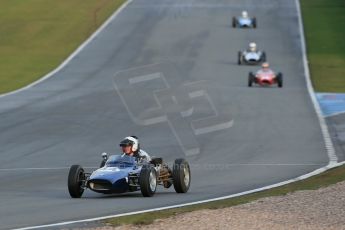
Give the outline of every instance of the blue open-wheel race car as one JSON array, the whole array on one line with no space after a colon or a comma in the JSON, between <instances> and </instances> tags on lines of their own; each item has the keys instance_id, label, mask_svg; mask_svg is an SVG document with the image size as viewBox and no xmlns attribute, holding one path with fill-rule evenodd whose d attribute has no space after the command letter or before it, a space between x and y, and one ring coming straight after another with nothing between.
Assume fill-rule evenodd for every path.
<instances>
[{"instance_id":1,"label":"blue open-wheel race car","mask_svg":"<svg viewBox=\"0 0 345 230\"><path fill-rule=\"evenodd\" d=\"M132 192L140 190L143 196L150 197L154 195L156 191L157 185L161 185L166 188L170 188L172 184L177 193L186 193L189 189L191 181L191 175L189 163L184 159L176 159L171 170L168 165L163 162L162 158L153 158L150 162L138 161L135 157L124 155L113 155L108 158L107 155L103 155L104 160L101 164L101 168L96 170L91 173L86 173L80 165L72 165L69 172L68 179L68 189L69 193L72 198L80 198L85 190L88 189L98 193L108 194L119 193Z\"/></svg>"},{"instance_id":2,"label":"blue open-wheel race car","mask_svg":"<svg viewBox=\"0 0 345 230\"><path fill-rule=\"evenodd\" d=\"M257 28L257 21L256 17L249 17L247 11L242 11L242 15L238 17L232 17L232 27L235 28Z\"/></svg>"}]
</instances>

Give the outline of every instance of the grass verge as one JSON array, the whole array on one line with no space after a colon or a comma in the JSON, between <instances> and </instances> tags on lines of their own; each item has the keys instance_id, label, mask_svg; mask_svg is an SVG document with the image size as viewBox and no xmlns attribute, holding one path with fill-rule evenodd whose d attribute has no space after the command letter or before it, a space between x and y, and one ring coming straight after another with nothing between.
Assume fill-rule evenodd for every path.
<instances>
[{"instance_id":1,"label":"grass verge","mask_svg":"<svg viewBox=\"0 0 345 230\"><path fill-rule=\"evenodd\" d=\"M0 0L0 7L0 94L20 88L40 78L55 68L65 59L85 40L126 0L24 0Z\"/></svg>"},{"instance_id":2,"label":"grass verge","mask_svg":"<svg viewBox=\"0 0 345 230\"><path fill-rule=\"evenodd\" d=\"M283 186L268 190L234 198L202 204L160 211L134 215L133 216L121 217L109 219L104 221L107 225L116 226L127 224L141 225L150 224L156 219L168 218L169 217L184 213L198 210L203 209L216 209L229 207L250 202L264 197L279 196L283 195L300 190L313 190L331 185L341 181L345 180L345 166L341 166L305 180L296 182Z\"/></svg>"},{"instance_id":3,"label":"grass verge","mask_svg":"<svg viewBox=\"0 0 345 230\"><path fill-rule=\"evenodd\" d=\"M315 89L318 92L334 92L345 93L345 44L344 40L345 36L345 0L301 0L301 5L305 30L307 49L312 81Z\"/></svg>"}]
</instances>

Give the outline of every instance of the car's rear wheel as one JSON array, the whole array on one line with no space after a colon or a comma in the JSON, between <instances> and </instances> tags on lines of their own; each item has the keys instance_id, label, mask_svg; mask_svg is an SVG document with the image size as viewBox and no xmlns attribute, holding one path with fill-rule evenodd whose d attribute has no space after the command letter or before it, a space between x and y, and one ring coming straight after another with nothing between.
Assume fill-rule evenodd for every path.
<instances>
[{"instance_id":1,"label":"car's rear wheel","mask_svg":"<svg viewBox=\"0 0 345 230\"><path fill-rule=\"evenodd\" d=\"M278 73L277 76L277 83L279 88L282 88L283 86L283 77L282 73Z\"/></svg>"},{"instance_id":2,"label":"car's rear wheel","mask_svg":"<svg viewBox=\"0 0 345 230\"><path fill-rule=\"evenodd\" d=\"M69 193L72 198L80 198L82 195L85 189L84 187L85 179L85 174L83 168L79 165L72 165L69 172L68 179L68 187Z\"/></svg>"},{"instance_id":3,"label":"car's rear wheel","mask_svg":"<svg viewBox=\"0 0 345 230\"><path fill-rule=\"evenodd\" d=\"M248 76L248 87L252 87L254 80L254 76L252 72L250 72Z\"/></svg>"},{"instance_id":4,"label":"car's rear wheel","mask_svg":"<svg viewBox=\"0 0 345 230\"><path fill-rule=\"evenodd\" d=\"M139 181L141 192L144 197L149 197L153 196L156 191L157 183L157 174L155 168L151 165L144 165L141 170L140 176L139 177Z\"/></svg>"},{"instance_id":5,"label":"car's rear wheel","mask_svg":"<svg viewBox=\"0 0 345 230\"><path fill-rule=\"evenodd\" d=\"M173 166L173 173L172 178L173 176L173 182L174 188L177 193L186 193L189 189L191 181L191 176L190 167L188 163L185 159L176 159Z\"/></svg>"}]
</instances>

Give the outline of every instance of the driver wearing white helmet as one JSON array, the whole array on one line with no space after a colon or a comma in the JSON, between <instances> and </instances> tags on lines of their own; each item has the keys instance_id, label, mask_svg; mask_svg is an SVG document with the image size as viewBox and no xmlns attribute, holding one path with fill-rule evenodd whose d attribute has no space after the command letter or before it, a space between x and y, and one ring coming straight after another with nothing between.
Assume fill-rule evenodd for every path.
<instances>
[{"instance_id":1,"label":"driver wearing white helmet","mask_svg":"<svg viewBox=\"0 0 345 230\"><path fill-rule=\"evenodd\" d=\"M256 43L252 42L249 44L248 52L257 52L257 47Z\"/></svg>"},{"instance_id":2,"label":"driver wearing white helmet","mask_svg":"<svg viewBox=\"0 0 345 230\"><path fill-rule=\"evenodd\" d=\"M256 73L258 74L267 73L265 74L270 73L274 73L273 70L272 70L269 68L270 66L268 62L264 62L264 64L263 62L261 66L262 68Z\"/></svg>"},{"instance_id":3,"label":"driver wearing white helmet","mask_svg":"<svg viewBox=\"0 0 345 230\"><path fill-rule=\"evenodd\" d=\"M247 11L242 11L242 18L248 18L248 14Z\"/></svg>"},{"instance_id":4,"label":"driver wearing white helmet","mask_svg":"<svg viewBox=\"0 0 345 230\"><path fill-rule=\"evenodd\" d=\"M125 138L120 142L120 148L121 146L124 155L132 156L139 160L151 161L151 158L148 153L141 149L140 148L138 137L134 136L129 136Z\"/></svg>"}]
</instances>

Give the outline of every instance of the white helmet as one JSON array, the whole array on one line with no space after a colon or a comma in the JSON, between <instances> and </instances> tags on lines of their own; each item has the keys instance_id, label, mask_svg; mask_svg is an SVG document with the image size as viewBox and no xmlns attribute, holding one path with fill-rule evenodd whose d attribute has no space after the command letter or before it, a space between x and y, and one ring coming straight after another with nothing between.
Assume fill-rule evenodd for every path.
<instances>
[{"instance_id":1,"label":"white helmet","mask_svg":"<svg viewBox=\"0 0 345 230\"><path fill-rule=\"evenodd\" d=\"M262 62L262 68L269 68L269 63L268 62L264 62L263 64Z\"/></svg>"},{"instance_id":2,"label":"white helmet","mask_svg":"<svg viewBox=\"0 0 345 230\"><path fill-rule=\"evenodd\" d=\"M247 11L242 11L242 16L243 18L247 18L248 16L248 15Z\"/></svg>"},{"instance_id":3,"label":"white helmet","mask_svg":"<svg viewBox=\"0 0 345 230\"><path fill-rule=\"evenodd\" d=\"M123 147L128 146L132 146L132 151L134 152L138 150L139 148L139 143L138 139L133 136L129 136L125 138L120 142L120 146Z\"/></svg>"},{"instance_id":4,"label":"white helmet","mask_svg":"<svg viewBox=\"0 0 345 230\"><path fill-rule=\"evenodd\" d=\"M249 50L253 52L255 52L257 47L256 43L252 42L249 44Z\"/></svg>"}]
</instances>

